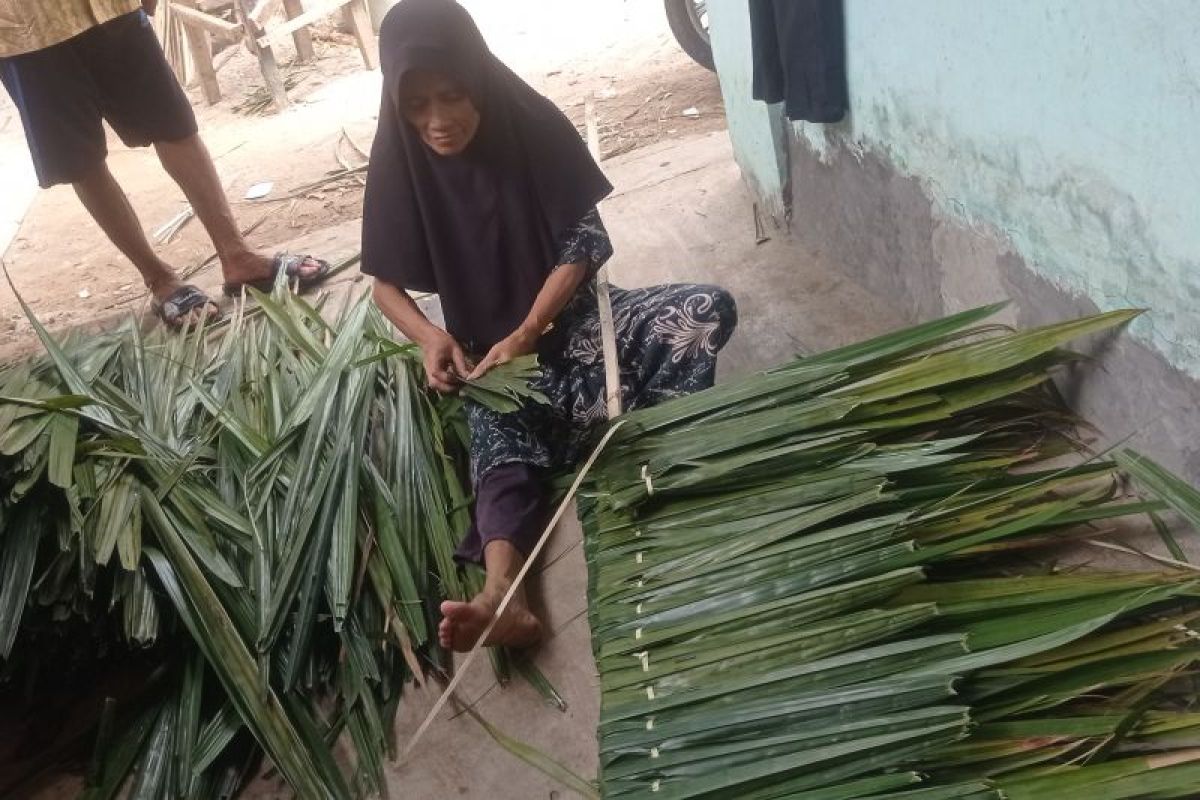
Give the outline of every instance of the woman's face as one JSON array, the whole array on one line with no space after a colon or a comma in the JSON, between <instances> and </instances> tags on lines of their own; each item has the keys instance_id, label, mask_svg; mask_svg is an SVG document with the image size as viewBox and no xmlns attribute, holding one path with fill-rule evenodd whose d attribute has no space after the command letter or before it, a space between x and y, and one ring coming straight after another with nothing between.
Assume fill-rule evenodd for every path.
<instances>
[{"instance_id":1,"label":"woman's face","mask_svg":"<svg viewBox=\"0 0 1200 800\"><path fill-rule=\"evenodd\" d=\"M458 155L466 149L478 130L480 115L464 88L451 78L441 73L421 70L412 70L405 74L400 91L401 112L405 120L417 130L424 143L440 156Z\"/></svg>"}]
</instances>

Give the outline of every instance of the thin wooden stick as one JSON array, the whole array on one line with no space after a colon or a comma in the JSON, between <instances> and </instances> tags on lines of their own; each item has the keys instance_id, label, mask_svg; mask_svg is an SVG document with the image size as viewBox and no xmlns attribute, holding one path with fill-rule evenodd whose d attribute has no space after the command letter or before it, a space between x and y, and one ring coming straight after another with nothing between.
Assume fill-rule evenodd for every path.
<instances>
[{"instance_id":1,"label":"thin wooden stick","mask_svg":"<svg viewBox=\"0 0 1200 800\"><path fill-rule=\"evenodd\" d=\"M599 269L595 279L605 372L606 394L606 402L609 419L614 419L623 413L620 385L620 375L615 333L615 325L610 297L607 264ZM588 147L594 160L599 164L600 158L600 145L597 116L594 101L590 97L585 103L585 123L587 134Z\"/></svg>"},{"instance_id":2,"label":"thin wooden stick","mask_svg":"<svg viewBox=\"0 0 1200 800\"><path fill-rule=\"evenodd\" d=\"M490 621L475 644L457 670L451 681L406 746L401 755L402 762L408 756L427 731L436 717L452 696L478 655L484 647L484 643L493 631L546 543L596 461L618 429L624 424L625 420L618 420L605 434L577 475L569 491L560 504L493 614Z\"/></svg>"}]
</instances>

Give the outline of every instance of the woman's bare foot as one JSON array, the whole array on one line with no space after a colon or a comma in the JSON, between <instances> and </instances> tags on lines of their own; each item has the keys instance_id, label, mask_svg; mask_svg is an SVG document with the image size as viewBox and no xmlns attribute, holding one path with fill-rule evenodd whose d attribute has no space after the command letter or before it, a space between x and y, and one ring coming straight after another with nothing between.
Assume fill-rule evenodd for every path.
<instances>
[{"instance_id":1,"label":"woman's bare foot","mask_svg":"<svg viewBox=\"0 0 1200 800\"><path fill-rule=\"evenodd\" d=\"M503 592L483 591L469 602L445 601L441 606L443 617L438 633L440 645L444 648L466 653L473 647L489 623L503 596ZM542 638L543 628L541 621L529 610L522 592L518 591L484 644L488 646L527 647L537 643Z\"/></svg>"}]
</instances>

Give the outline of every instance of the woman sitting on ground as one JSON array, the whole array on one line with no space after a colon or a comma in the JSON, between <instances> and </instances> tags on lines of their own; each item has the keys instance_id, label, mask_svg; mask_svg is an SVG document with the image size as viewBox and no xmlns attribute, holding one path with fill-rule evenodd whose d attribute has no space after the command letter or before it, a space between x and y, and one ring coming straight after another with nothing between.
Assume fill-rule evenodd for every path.
<instances>
[{"instance_id":1,"label":"woman sitting on ground","mask_svg":"<svg viewBox=\"0 0 1200 800\"><path fill-rule=\"evenodd\" d=\"M457 554L460 561L485 565L486 588L469 602L444 602L438 638L444 647L467 651L475 644L549 519L546 473L572 465L587 434L606 418L604 371L593 277L613 251L595 205L612 191L569 119L492 55L467 12L451 0L402 0L385 17L380 36L384 85L378 131L372 150L365 198L362 269L375 278L374 301L399 330L422 348L429 386L453 393L462 382L519 356L538 353L544 374L535 384L552 402L504 415L468 402L472 477L475 493L474 522ZM724 290L712 286L674 285L612 292L624 408L641 408L712 385L717 354L737 325L734 301ZM518 591L486 645L527 646L540 639L543 627ZM446 329L431 323L405 290L438 293Z\"/></svg>"}]
</instances>

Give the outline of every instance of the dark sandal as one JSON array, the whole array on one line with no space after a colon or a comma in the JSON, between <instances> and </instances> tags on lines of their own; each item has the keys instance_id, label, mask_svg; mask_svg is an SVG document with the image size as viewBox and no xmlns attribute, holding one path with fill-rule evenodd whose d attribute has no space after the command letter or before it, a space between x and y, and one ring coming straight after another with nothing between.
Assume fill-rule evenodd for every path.
<instances>
[{"instance_id":1,"label":"dark sandal","mask_svg":"<svg viewBox=\"0 0 1200 800\"><path fill-rule=\"evenodd\" d=\"M209 323L217 321L220 317L220 309L208 295L192 284L183 284L174 290L162 301L154 300L151 306L153 311L165 325L173 329L180 328L194 310L210 305L217 309L217 314L207 319Z\"/></svg>"},{"instance_id":2,"label":"dark sandal","mask_svg":"<svg viewBox=\"0 0 1200 800\"><path fill-rule=\"evenodd\" d=\"M304 292L325 280L329 275L332 268L329 262L309 255L296 255L281 252L274 256L272 264L272 277L241 283L226 283L223 287L224 294L231 297L239 295L245 287L250 287L266 293L272 292L280 275L285 275L289 283L293 281L297 282L299 292ZM318 265L317 272L301 278L301 269L310 260Z\"/></svg>"}]
</instances>

